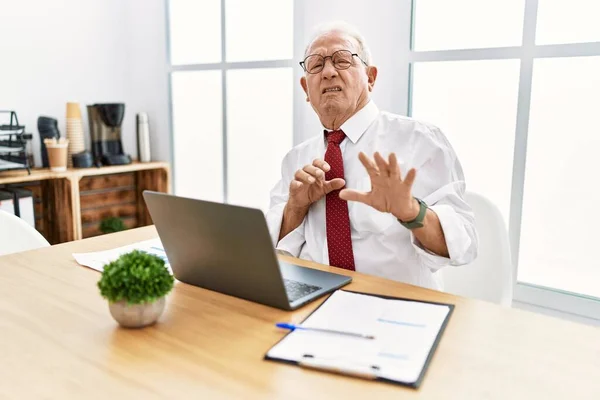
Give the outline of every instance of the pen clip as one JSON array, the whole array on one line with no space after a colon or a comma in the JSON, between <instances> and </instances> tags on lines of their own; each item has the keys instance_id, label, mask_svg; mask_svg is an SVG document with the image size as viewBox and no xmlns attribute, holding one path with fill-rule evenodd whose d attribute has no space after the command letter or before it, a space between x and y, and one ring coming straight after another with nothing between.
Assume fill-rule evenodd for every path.
<instances>
[{"instance_id":1,"label":"pen clip","mask_svg":"<svg viewBox=\"0 0 600 400\"><path fill-rule=\"evenodd\" d=\"M324 371L367 379L374 380L378 378L379 367L375 365L360 365L346 360L346 361L328 359L320 359L306 353L299 362L299 365L306 368Z\"/></svg>"}]
</instances>

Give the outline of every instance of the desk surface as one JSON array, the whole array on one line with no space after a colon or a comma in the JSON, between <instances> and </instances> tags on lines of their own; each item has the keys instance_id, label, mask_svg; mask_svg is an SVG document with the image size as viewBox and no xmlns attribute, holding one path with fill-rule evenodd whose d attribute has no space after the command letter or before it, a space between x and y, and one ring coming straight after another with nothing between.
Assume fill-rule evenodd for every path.
<instances>
[{"instance_id":1,"label":"desk surface","mask_svg":"<svg viewBox=\"0 0 600 400\"><path fill-rule=\"evenodd\" d=\"M184 284L179 282L169 296L165 312L155 326L141 330L125 330L117 327L96 287L100 274L75 263L71 253L103 250L155 237L157 233L152 226L0 258L0 398L192 398L214 399L219 398L261 399L368 398L505 399L600 398L600 329L518 310L514 310L369 276L300 261L304 265L352 275L355 281L347 288L352 290L453 303L456 307L420 389L414 390L386 383L365 381L263 360L264 353L284 335L273 326L278 321L300 322L322 301L318 301L294 312L286 312Z\"/></svg>"}]
</instances>

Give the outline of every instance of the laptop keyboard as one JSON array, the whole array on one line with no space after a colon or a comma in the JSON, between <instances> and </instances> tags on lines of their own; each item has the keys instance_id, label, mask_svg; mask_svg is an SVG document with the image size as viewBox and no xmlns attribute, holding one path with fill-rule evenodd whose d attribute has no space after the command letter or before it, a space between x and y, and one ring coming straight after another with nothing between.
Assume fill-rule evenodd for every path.
<instances>
[{"instance_id":1,"label":"laptop keyboard","mask_svg":"<svg viewBox=\"0 0 600 400\"><path fill-rule=\"evenodd\" d=\"M290 302L293 302L301 298L321 289L321 287L315 286L300 282L287 279L284 279L284 283L288 297Z\"/></svg>"}]
</instances>

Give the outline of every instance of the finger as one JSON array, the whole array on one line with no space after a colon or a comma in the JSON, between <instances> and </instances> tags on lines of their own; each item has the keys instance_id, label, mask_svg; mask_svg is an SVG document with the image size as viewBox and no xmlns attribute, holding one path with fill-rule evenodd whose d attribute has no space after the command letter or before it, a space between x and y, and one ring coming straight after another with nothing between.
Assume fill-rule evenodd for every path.
<instances>
[{"instance_id":1,"label":"finger","mask_svg":"<svg viewBox=\"0 0 600 400\"><path fill-rule=\"evenodd\" d=\"M413 184L416 177L416 171L413 167L412 169L410 169L406 176L404 180L404 183L410 187L412 187Z\"/></svg>"},{"instance_id":2,"label":"finger","mask_svg":"<svg viewBox=\"0 0 600 400\"><path fill-rule=\"evenodd\" d=\"M311 184L315 183L315 178L303 170L297 170L294 177L297 181L303 182L301 183Z\"/></svg>"},{"instance_id":3,"label":"finger","mask_svg":"<svg viewBox=\"0 0 600 400\"><path fill-rule=\"evenodd\" d=\"M389 156L389 161L390 177L394 178L395 179L401 179L401 175L400 170L397 159L395 153L391 153Z\"/></svg>"},{"instance_id":4,"label":"finger","mask_svg":"<svg viewBox=\"0 0 600 400\"><path fill-rule=\"evenodd\" d=\"M315 178L317 182L323 182L325 178L325 172L319 168L312 165L306 165L302 170Z\"/></svg>"},{"instance_id":5,"label":"finger","mask_svg":"<svg viewBox=\"0 0 600 400\"><path fill-rule=\"evenodd\" d=\"M332 191L342 189L345 185L345 180L340 178L336 178L325 182L324 187L326 194L331 192Z\"/></svg>"},{"instance_id":6,"label":"finger","mask_svg":"<svg viewBox=\"0 0 600 400\"><path fill-rule=\"evenodd\" d=\"M374 155L374 159L381 174L385 176L389 176L390 175L389 171L389 167L387 163L384 158L383 158L379 152L375 152Z\"/></svg>"},{"instance_id":7,"label":"finger","mask_svg":"<svg viewBox=\"0 0 600 400\"><path fill-rule=\"evenodd\" d=\"M297 180L292 180L290 184L290 192L292 192L294 193L299 191L304 185L303 183Z\"/></svg>"},{"instance_id":8,"label":"finger","mask_svg":"<svg viewBox=\"0 0 600 400\"><path fill-rule=\"evenodd\" d=\"M370 193L357 191L352 189L345 189L340 191L339 196L342 199L348 201L355 201L363 203L369 205Z\"/></svg>"},{"instance_id":9,"label":"finger","mask_svg":"<svg viewBox=\"0 0 600 400\"><path fill-rule=\"evenodd\" d=\"M367 171L370 176L375 176L379 174L379 171L376 165L365 153L361 152L359 154L359 159Z\"/></svg>"},{"instance_id":10,"label":"finger","mask_svg":"<svg viewBox=\"0 0 600 400\"><path fill-rule=\"evenodd\" d=\"M328 163L321 159L314 159L312 165L326 172L330 171L330 167Z\"/></svg>"}]
</instances>

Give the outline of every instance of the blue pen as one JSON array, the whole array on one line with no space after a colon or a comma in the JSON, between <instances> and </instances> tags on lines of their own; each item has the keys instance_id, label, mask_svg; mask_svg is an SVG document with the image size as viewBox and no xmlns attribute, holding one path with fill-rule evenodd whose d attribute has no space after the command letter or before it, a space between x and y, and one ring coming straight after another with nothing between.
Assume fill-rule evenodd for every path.
<instances>
[{"instance_id":1,"label":"blue pen","mask_svg":"<svg viewBox=\"0 0 600 400\"><path fill-rule=\"evenodd\" d=\"M280 328L287 329L293 331L297 329L300 330L314 331L319 332L337 334L368 339L374 339L376 338L372 335L342 331L326 329L320 328L306 327L298 325L286 323L277 323L276 326Z\"/></svg>"}]
</instances>

